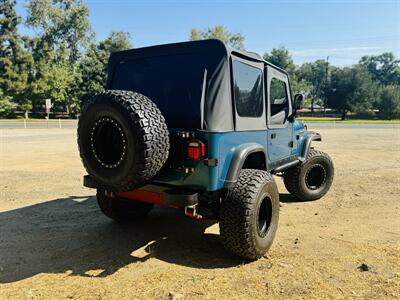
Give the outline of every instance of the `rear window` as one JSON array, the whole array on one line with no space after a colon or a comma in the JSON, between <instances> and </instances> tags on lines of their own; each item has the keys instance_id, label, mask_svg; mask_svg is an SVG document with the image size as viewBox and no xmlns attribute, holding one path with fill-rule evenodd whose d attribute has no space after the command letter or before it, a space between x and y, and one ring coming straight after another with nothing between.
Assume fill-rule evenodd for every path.
<instances>
[{"instance_id":1,"label":"rear window","mask_svg":"<svg viewBox=\"0 0 400 300\"><path fill-rule=\"evenodd\" d=\"M114 74L112 85L112 89L132 90L144 94L154 102L159 108L163 114L169 127L179 127L183 124L188 127L197 128L200 124L200 105L206 61L207 58L203 55L199 55L195 54L186 54L151 57L144 58L123 62L118 65Z\"/></svg>"},{"instance_id":2,"label":"rear window","mask_svg":"<svg viewBox=\"0 0 400 300\"><path fill-rule=\"evenodd\" d=\"M262 70L239 61L233 61L234 95L235 100L237 113L241 117L261 117L263 112L263 77Z\"/></svg>"}]
</instances>

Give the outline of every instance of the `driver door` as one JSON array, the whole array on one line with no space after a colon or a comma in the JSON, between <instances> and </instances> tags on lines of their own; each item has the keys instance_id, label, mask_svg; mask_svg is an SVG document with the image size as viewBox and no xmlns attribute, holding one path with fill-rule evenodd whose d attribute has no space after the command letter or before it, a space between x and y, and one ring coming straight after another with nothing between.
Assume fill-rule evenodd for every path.
<instances>
[{"instance_id":1,"label":"driver door","mask_svg":"<svg viewBox=\"0 0 400 300\"><path fill-rule=\"evenodd\" d=\"M290 159L292 144L292 123L288 121L288 116L292 115L292 109L289 86L288 75L270 66L266 66L267 80L267 109L268 139L268 157L273 167L274 163L278 165Z\"/></svg>"}]
</instances>

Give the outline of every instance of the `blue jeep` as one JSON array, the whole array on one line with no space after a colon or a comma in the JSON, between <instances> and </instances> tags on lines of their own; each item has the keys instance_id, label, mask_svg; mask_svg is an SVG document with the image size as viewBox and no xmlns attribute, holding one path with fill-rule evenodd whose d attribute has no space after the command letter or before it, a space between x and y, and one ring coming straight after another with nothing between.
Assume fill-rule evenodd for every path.
<instances>
[{"instance_id":1,"label":"blue jeep","mask_svg":"<svg viewBox=\"0 0 400 300\"><path fill-rule=\"evenodd\" d=\"M304 200L315 200L326 194L332 183L334 172L333 163L327 154L313 149L310 143L322 140L318 133L307 131L303 123L295 119L297 109L302 106L303 96L299 93L292 98L288 74L283 70L265 61L257 54L234 50L216 39L155 46L113 53L109 59L107 88L84 104L78 126L78 143L82 160L88 174L84 178L84 186L97 189L98 204L105 215L119 221L132 221L143 218L156 204L183 209L186 215L197 219L208 218L219 220L221 241L229 251L248 259L258 259L270 248L277 229L279 214L279 194L273 175L282 176L287 189L294 197Z\"/></svg>"}]
</instances>

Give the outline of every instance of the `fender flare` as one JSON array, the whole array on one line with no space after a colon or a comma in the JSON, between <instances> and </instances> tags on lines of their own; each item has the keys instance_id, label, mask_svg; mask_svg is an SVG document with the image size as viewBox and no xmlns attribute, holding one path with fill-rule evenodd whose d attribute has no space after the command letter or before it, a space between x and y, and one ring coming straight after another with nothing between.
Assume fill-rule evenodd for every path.
<instances>
[{"instance_id":1,"label":"fender flare","mask_svg":"<svg viewBox=\"0 0 400 300\"><path fill-rule=\"evenodd\" d=\"M232 157L227 174L224 181L224 188L233 188L238 180L241 170L246 159L249 155L253 153L262 152L265 157L267 163L267 159L264 147L260 144L256 143L247 143L239 146L234 149Z\"/></svg>"},{"instance_id":2,"label":"fender flare","mask_svg":"<svg viewBox=\"0 0 400 300\"><path fill-rule=\"evenodd\" d=\"M305 137L301 154L302 155L297 158L301 161L304 161L307 157L311 146L311 142L314 141L322 141L321 135L319 133L313 132L306 137Z\"/></svg>"}]
</instances>

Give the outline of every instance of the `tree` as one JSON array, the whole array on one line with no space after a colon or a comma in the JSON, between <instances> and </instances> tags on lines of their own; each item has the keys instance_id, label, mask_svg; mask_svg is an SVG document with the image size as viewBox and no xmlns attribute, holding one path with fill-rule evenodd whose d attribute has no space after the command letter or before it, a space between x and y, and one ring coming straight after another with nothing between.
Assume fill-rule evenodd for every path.
<instances>
[{"instance_id":1,"label":"tree","mask_svg":"<svg viewBox=\"0 0 400 300\"><path fill-rule=\"evenodd\" d=\"M45 99L51 99L55 104L66 108L67 113L74 112L79 109L79 88L78 84L80 77L77 66L80 58L85 47L93 38L88 17L89 13L88 9L82 0L29 0L27 6L27 17L26 24L40 33L36 38L32 46L32 52L35 62L34 76L30 92L33 106L37 108L42 107Z\"/></svg>"},{"instance_id":2,"label":"tree","mask_svg":"<svg viewBox=\"0 0 400 300\"><path fill-rule=\"evenodd\" d=\"M373 79L379 82L384 85L400 85L400 60L396 59L393 53L383 53L383 54L375 56L374 55L370 56L363 56L359 62L359 63L367 68L371 75Z\"/></svg>"},{"instance_id":3,"label":"tree","mask_svg":"<svg viewBox=\"0 0 400 300\"><path fill-rule=\"evenodd\" d=\"M11 97L7 96L4 95L2 90L0 88L0 117L7 117L10 113L13 107L13 105L11 101Z\"/></svg>"},{"instance_id":4,"label":"tree","mask_svg":"<svg viewBox=\"0 0 400 300\"><path fill-rule=\"evenodd\" d=\"M291 75L295 75L294 72L296 67L293 61L292 57L289 52L285 47L282 47L278 48L273 48L270 53L265 53L263 56L264 59L269 62L285 70Z\"/></svg>"},{"instance_id":5,"label":"tree","mask_svg":"<svg viewBox=\"0 0 400 300\"><path fill-rule=\"evenodd\" d=\"M30 92L33 106L39 109L43 107L45 99L51 99L55 106L61 106L66 105L68 113L75 111L76 101L74 95L70 93L69 89L75 79L75 74L68 62L66 53L58 52L52 50L50 51L46 51L46 59L40 59L36 61L36 74L35 79L31 84ZM55 57L59 57L60 59L56 61ZM49 61L55 62L50 65Z\"/></svg>"},{"instance_id":6,"label":"tree","mask_svg":"<svg viewBox=\"0 0 400 300\"><path fill-rule=\"evenodd\" d=\"M0 0L0 89L2 92L3 102L7 107L7 102L13 102L21 104L26 100L29 79L32 69L33 61L31 53L27 50L26 46L29 41L28 37L21 37L18 33L17 27L20 23L20 19L17 15L15 10L16 0Z\"/></svg>"},{"instance_id":7,"label":"tree","mask_svg":"<svg viewBox=\"0 0 400 300\"><path fill-rule=\"evenodd\" d=\"M352 67L338 68L334 68L332 69L329 89L327 89L327 98L329 107L339 110L342 114L342 120L346 119L347 114L349 111L356 112L364 112L371 108L376 96L376 84L372 79L367 69L364 66L356 65Z\"/></svg>"},{"instance_id":8,"label":"tree","mask_svg":"<svg viewBox=\"0 0 400 300\"><path fill-rule=\"evenodd\" d=\"M68 49L68 59L70 63L75 64L79 58L81 50L92 38L91 27L89 21L89 12L88 8L82 0L29 0L27 4L27 17L26 24L31 27L39 31L40 39L40 43L46 43L50 50L62 48Z\"/></svg>"},{"instance_id":9,"label":"tree","mask_svg":"<svg viewBox=\"0 0 400 300\"><path fill-rule=\"evenodd\" d=\"M32 102L29 100L27 100L22 103L21 102L20 108L24 111L24 115L25 119L28 119L29 115L29 111L31 111L33 106L32 107Z\"/></svg>"},{"instance_id":10,"label":"tree","mask_svg":"<svg viewBox=\"0 0 400 300\"><path fill-rule=\"evenodd\" d=\"M208 28L204 30L200 30L192 27L191 33L190 40L195 41L193 40L214 39L218 39L229 45L235 49L244 50L244 36L240 33L232 33L228 31L225 26L220 25L216 25L218 26Z\"/></svg>"},{"instance_id":11,"label":"tree","mask_svg":"<svg viewBox=\"0 0 400 300\"><path fill-rule=\"evenodd\" d=\"M104 89L106 83L107 73L107 65L110 54L114 52L132 48L130 41L130 36L128 32L119 32L113 32L104 40L99 42L97 45L93 43L88 50L85 56L82 60L79 66L81 77L79 84L80 95L79 97L83 104L94 95Z\"/></svg>"},{"instance_id":12,"label":"tree","mask_svg":"<svg viewBox=\"0 0 400 300\"><path fill-rule=\"evenodd\" d=\"M263 58L267 61L281 68L288 72L290 78L291 88L292 92L300 92L306 95L309 95L310 88L310 84L306 81L298 77L295 71L296 70L296 66L293 61L292 57L289 52L284 46L279 48L273 48L270 53L264 53Z\"/></svg>"},{"instance_id":13,"label":"tree","mask_svg":"<svg viewBox=\"0 0 400 300\"><path fill-rule=\"evenodd\" d=\"M379 113L380 113L389 118L393 118L397 116L400 116L400 86L388 85L390 86L385 86L381 89L379 101L377 103L377 108L379 109Z\"/></svg>"},{"instance_id":14,"label":"tree","mask_svg":"<svg viewBox=\"0 0 400 300\"><path fill-rule=\"evenodd\" d=\"M304 63L296 72L297 76L300 80L304 80L309 83L310 91L309 89L309 94L311 98L311 111L314 112L314 106L315 102L324 98L325 96L325 89L327 84L326 80L327 76L327 62L323 60L316 60L315 62L309 63ZM322 101L319 102L323 103Z\"/></svg>"},{"instance_id":15,"label":"tree","mask_svg":"<svg viewBox=\"0 0 400 300\"><path fill-rule=\"evenodd\" d=\"M301 78L300 78L296 75L292 75L290 80L290 84L293 96L297 93L299 93L303 94L305 98L304 105L306 107L311 107L312 105L311 101L315 101L311 99L311 93L312 85L307 81Z\"/></svg>"}]
</instances>

